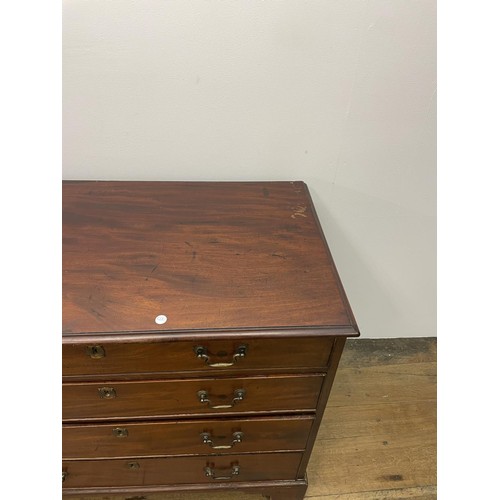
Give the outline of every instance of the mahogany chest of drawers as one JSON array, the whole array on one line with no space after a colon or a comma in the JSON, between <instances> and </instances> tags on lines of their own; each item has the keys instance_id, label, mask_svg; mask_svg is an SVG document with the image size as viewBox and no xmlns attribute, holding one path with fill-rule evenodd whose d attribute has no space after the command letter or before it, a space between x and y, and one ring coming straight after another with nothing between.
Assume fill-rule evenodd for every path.
<instances>
[{"instance_id":1,"label":"mahogany chest of drawers","mask_svg":"<svg viewBox=\"0 0 500 500\"><path fill-rule=\"evenodd\" d=\"M74 181L63 183L63 451L62 479L64 497L148 500L173 491L207 492L235 489L283 500L303 499L307 486L306 468L346 338L360 335L317 218L307 187L303 182L134 182Z\"/></svg>"}]
</instances>

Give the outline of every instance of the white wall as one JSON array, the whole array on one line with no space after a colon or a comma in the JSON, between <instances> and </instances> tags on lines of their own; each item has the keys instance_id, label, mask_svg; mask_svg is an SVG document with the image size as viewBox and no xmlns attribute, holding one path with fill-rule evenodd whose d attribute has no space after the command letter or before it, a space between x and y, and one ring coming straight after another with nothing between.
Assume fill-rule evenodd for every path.
<instances>
[{"instance_id":1,"label":"white wall","mask_svg":"<svg viewBox=\"0 0 500 500\"><path fill-rule=\"evenodd\" d=\"M434 336L436 332L435 248L436 240L435 198L436 108L435 0L289 0L285 1L239 0L63 0L63 179L171 180L305 180L308 184L363 336L368 337Z\"/></svg>"}]
</instances>

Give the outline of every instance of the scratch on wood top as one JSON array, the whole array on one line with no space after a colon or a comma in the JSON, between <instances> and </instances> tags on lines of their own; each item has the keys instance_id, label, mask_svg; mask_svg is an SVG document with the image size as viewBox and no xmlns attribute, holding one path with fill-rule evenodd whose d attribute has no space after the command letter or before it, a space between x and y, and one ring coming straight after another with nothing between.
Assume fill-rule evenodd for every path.
<instances>
[{"instance_id":1,"label":"scratch on wood top","mask_svg":"<svg viewBox=\"0 0 500 500\"><path fill-rule=\"evenodd\" d=\"M294 219L299 216L302 217L307 217L307 215L305 213L307 209L307 207L302 205L300 205L294 208L294 214L291 215L291 218L295 218Z\"/></svg>"}]
</instances>

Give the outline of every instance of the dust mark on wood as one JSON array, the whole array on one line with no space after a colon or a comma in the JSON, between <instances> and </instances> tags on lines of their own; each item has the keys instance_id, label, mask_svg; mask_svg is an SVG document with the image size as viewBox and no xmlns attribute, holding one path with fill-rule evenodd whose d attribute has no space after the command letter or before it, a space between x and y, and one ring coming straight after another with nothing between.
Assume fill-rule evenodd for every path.
<instances>
[{"instance_id":1,"label":"dust mark on wood","mask_svg":"<svg viewBox=\"0 0 500 500\"><path fill-rule=\"evenodd\" d=\"M402 475L400 474L394 474L392 475L387 475L379 476L379 479L386 481L401 481L404 479Z\"/></svg>"},{"instance_id":2,"label":"dust mark on wood","mask_svg":"<svg viewBox=\"0 0 500 500\"><path fill-rule=\"evenodd\" d=\"M268 198L269 196L269 190L266 188L264 188L262 189L264 197Z\"/></svg>"}]
</instances>

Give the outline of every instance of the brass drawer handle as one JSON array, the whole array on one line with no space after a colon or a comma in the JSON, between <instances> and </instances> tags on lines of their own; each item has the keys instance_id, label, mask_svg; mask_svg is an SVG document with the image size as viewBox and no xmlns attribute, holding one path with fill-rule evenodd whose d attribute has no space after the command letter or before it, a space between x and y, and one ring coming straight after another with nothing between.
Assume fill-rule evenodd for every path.
<instances>
[{"instance_id":1,"label":"brass drawer handle","mask_svg":"<svg viewBox=\"0 0 500 500\"><path fill-rule=\"evenodd\" d=\"M215 409L228 409L234 407L236 403L237 403L243 400L246 393L245 389L236 389L234 392L234 398L230 404L216 405L212 405L208 392L204 390L201 390L197 393L200 403L207 403L210 408Z\"/></svg>"},{"instance_id":2,"label":"brass drawer handle","mask_svg":"<svg viewBox=\"0 0 500 500\"><path fill-rule=\"evenodd\" d=\"M231 468L231 475L229 476L216 476L216 471L212 468L208 466L204 469L206 477L210 477L214 480L229 480L233 478L233 476L236 476L240 474L240 469L239 465L233 465Z\"/></svg>"},{"instance_id":3,"label":"brass drawer handle","mask_svg":"<svg viewBox=\"0 0 500 500\"><path fill-rule=\"evenodd\" d=\"M114 388L108 387L101 387L103 388L98 388L98 393L101 399L111 399L116 398L116 392Z\"/></svg>"},{"instance_id":4,"label":"brass drawer handle","mask_svg":"<svg viewBox=\"0 0 500 500\"><path fill-rule=\"evenodd\" d=\"M86 348L86 352L89 357L93 359L99 359L105 357L105 351L103 347L98 345L94 345L96 346L89 346Z\"/></svg>"},{"instance_id":5,"label":"brass drawer handle","mask_svg":"<svg viewBox=\"0 0 500 500\"><path fill-rule=\"evenodd\" d=\"M210 363L210 356L209 352L207 348L202 346L196 346L194 349L197 358L204 360L206 365L215 368L223 368L230 367L234 365L238 359L246 357L247 351L247 345L240 345L236 350L232 357L234 361L228 362L220 362Z\"/></svg>"},{"instance_id":6,"label":"brass drawer handle","mask_svg":"<svg viewBox=\"0 0 500 500\"><path fill-rule=\"evenodd\" d=\"M62 471L62 482L64 482L68 474L68 472L66 471Z\"/></svg>"},{"instance_id":7,"label":"brass drawer handle","mask_svg":"<svg viewBox=\"0 0 500 500\"><path fill-rule=\"evenodd\" d=\"M209 445L213 449L230 449L237 444L242 442L243 436L243 432L233 432L233 439L231 445L214 445L210 433L206 432L202 432L200 436L201 436L203 443Z\"/></svg>"}]
</instances>

